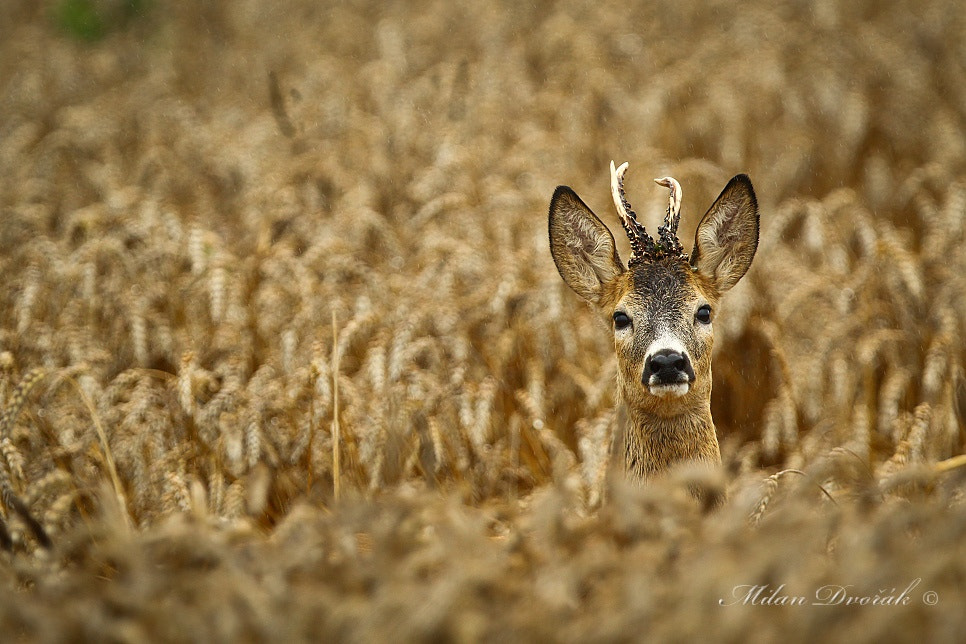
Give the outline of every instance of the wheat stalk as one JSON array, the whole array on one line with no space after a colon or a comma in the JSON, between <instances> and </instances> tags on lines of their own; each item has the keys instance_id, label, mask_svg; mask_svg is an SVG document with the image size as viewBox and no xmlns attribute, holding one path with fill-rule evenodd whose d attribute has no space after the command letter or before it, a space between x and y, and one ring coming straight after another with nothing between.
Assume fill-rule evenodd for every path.
<instances>
[{"instance_id":1,"label":"wheat stalk","mask_svg":"<svg viewBox=\"0 0 966 644\"><path fill-rule=\"evenodd\" d=\"M96 409L86 392L73 377L66 377L67 381L75 388L89 414L99 440L105 464L107 468L118 507L122 511L126 527L131 528L131 521L126 498L110 445Z\"/></svg>"},{"instance_id":2,"label":"wheat stalk","mask_svg":"<svg viewBox=\"0 0 966 644\"><path fill-rule=\"evenodd\" d=\"M332 390L333 408L332 431L333 440L332 449L333 473L332 472L334 496L338 502L341 492L341 434L339 400L339 376L340 372L339 363L340 356L338 331L336 313L333 308L332 315L332 363L330 371L332 375Z\"/></svg>"}]
</instances>

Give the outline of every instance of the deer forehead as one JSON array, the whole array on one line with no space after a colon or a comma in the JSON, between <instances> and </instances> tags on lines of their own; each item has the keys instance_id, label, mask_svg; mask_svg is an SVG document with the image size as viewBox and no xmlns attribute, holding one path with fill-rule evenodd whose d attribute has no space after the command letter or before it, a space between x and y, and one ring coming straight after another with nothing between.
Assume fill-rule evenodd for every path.
<instances>
[{"instance_id":1,"label":"deer forehead","mask_svg":"<svg viewBox=\"0 0 966 644\"><path fill-rule=\"evenodd\" d=\"M693 315L693 308L699 300L703 303L713 304L717 299L708 281L698 274L685 262L677 260L667 260L636 265L623 274L613 302L615 307L623 306L656 321L661 319L666 321Z\"/></svg>"}]
</instances>

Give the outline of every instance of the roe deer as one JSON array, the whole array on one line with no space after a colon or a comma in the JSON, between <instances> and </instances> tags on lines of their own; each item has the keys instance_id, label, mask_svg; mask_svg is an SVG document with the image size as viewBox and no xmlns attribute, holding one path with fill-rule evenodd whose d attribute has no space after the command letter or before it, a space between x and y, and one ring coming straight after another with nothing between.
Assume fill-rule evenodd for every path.
<instances>
[{"instance_id":1,"label":"roe deer","mask_svg":"<svg viewBox=\"0 0 966 644\"><path fill-rule=\"evenodd\" d=\"M750 179L744 174L733 177L698 224L690 259L684 252L676 235L680 218L681 186L669 176L656 182L671 189L667 214L655 240L647 233L624 196L623 184L626 162L616 169L611 161L611 189L618 215L631 243L631 255L625 269L610 231L569 186L559 186L555 191L549 209L550 248L562 280L612 322L618 369L619 392L628 427L624 427L624 467L628 475L642 479L666 471L678 462L695 461L716 465L722 462L710 408L713 325L721 295L734 286L747 271L756 252L760 228L757 202Z\"/></svg>"}]
</instances>

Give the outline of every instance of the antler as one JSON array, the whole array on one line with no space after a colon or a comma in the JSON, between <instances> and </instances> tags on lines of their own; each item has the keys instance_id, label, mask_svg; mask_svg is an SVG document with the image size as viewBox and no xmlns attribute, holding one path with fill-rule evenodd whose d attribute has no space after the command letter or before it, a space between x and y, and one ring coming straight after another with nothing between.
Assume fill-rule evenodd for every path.
<instances>
[{"instance_id":1,"label":"antler","mask_svg":"<svg viewBox=\"0 0 966 644\"><path fill-rule=\"evenodd\" d=\"M670 192L668 206L663 225L658 228L658 241L651 237L640 222L627 200L623 187L624 175L629 165L625 162L616 168L611 160L611 189L614 202L623 227L630 241L632 253L628 262L628 266L646 261L659 259L666 256L678 257L686 261L687 257L676 235L681 215L682 190L679 183L670 176L655 180L658 184L669 188Z\"/></svg>"},{"instance_id":2,"label":"antler","mask_svg":"<svg viewBox=\"0 0 966 644\"><path fill-rule=\"evenodd\" d=\"M680 214L682 198L682 190L680 184L673 177L666 177L653 180L659 185L666 187L670 189L668 208L665 217L665 225L671 232L676 234L680 220Z\"/></svg>"},{"instance_id":3,"label":"antler","mask_svg":"<svg viewBox=\"0 0 966 644\"><path fill-rule=\"evenodd\" d=\"M637 220L636 214L626 199L623 183L624 175L628 167L628 163L624 162L617 169L612 159L610 164L611 178L611 190L613 199L624 229L630 241L632 253L628 264L643 260L649 249L653 248L654 240L646 231L645 227Z\"/></svg>"}]
</instances>

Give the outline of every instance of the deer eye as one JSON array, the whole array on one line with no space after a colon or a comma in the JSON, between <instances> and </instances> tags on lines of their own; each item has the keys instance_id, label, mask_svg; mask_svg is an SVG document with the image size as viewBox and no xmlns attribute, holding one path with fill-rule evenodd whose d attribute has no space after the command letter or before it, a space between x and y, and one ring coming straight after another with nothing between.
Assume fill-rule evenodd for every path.
<instances>
[{"instance_id":1,"label":"deer eye","mask_svg":"<svg viewBox=\"0 0 966 644\"><path fill-rule=\"evenodd\" d=\"M631 325L631 320L629 316L625 313L620 311L614 313L613 318L615 326L617 330L625 329Z\"/></svg>"},{"instance_id":2,"label":"deer eye","mask_svg":"<svg viewBox=\"0 0 966 644\"><path fill-rule=\"evenodd\" d=\"M695 315L696 320L701 323L706 325L711 323L711 307L706 304L699 307Z\"/></svg>"}]
</instances>

